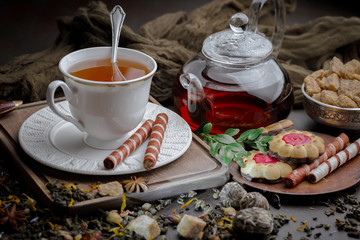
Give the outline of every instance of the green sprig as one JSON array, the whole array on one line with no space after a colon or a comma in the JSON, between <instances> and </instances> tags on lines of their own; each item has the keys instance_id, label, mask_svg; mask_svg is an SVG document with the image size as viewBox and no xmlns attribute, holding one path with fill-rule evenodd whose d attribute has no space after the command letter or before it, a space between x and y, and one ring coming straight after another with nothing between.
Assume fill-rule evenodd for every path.
<instances>
[{"instance_id":1,"label":"green sprig","mask_svg":"<svg viewBox=\"0 0 360 240\"><path fill-rule=\"evenodd\" d=\"M248 130L243 133L236 139L234 137L241 131L238 129L234 129L230 128L225 131L224 134L210 134L212 127L212 123L206 122L199 126L199 128L194 131L210 148L210 153L213 158L218 153L220 158L227 166L232 160L239 164L240 167L244 167L244 162L243 157L251 155L250 151L246 150L245 146L248 146L252 149L258 150L265 155L267 154L267 143L273 138L270 136L260 136L260 135L264 128L262 127L256 129L252 129Z\"/></svg>"}]
</instances>

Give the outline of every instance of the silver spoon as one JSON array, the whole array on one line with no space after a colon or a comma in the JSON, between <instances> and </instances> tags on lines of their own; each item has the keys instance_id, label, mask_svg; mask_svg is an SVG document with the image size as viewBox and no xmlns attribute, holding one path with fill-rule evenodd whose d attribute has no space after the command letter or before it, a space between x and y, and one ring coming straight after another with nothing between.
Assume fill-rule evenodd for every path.
<instances>
[{"instance_id":1,"label":"silver spoon","mask_svg":"<svg viewBox=\"0 0 360 240\"><path fill-rule=\"evenodd\" d=\"M113 71L112 80L115 81L125 81L126 79L121 72L117 64L117 56L119 40L122 27L124 20L124 19L126 15L122 8L118 5L116 5L112 10L110 13L110 17L112 29L112 49L111 62L113 67Z\"/></svg>"}]
</instances>

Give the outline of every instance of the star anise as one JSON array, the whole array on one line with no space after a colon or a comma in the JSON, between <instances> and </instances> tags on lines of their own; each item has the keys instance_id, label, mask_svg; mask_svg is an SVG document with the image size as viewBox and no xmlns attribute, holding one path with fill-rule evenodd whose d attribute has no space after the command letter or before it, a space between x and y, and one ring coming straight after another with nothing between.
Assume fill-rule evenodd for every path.
<instances>
[{"instance_id":1,"label":"star anise","mask_svg":"<svg viewBox=\"0 0 360 240\"><path fill-rule=\"evenodd\" d=\"M13 204L10 209L10 210L6 208L0 209L0 216L1 216L0 220L0 224L4 225L9 222L13 229L15 229L18 227L18 223L24 224L23 217L29 212L25 210L21 210L17 211L16 208L16 204Z\"/></svg>"},{"instance_id":2,"label":"star anise","mask_svg":"<svg viewBox=\"0 0 360 240\"><path fill-rule=\"evenodd\" d=\"M149 188L147 184L147 180L145 178L141 177L137 178L136 176L132 176L130 178L132 179L128 180L125 180L122 182L127 193L131 193L135 192L138 193L147 191Z\"/></svg>"}]
</instances>

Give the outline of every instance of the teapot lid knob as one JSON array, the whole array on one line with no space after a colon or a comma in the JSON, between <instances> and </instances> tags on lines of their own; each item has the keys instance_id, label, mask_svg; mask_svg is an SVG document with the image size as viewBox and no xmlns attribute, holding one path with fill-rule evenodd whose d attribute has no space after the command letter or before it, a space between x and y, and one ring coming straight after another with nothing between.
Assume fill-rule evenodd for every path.
<instances>
[{"instance_id":1,"label":"teapot lid knob","mask_svg":"<svg viewBox=\"0 0 360 240\"><path fill-rule=\"evenodd\" d=\"M236 34L240 34L247 30L248 23L249 21L248 17L244 14L240 13L236 13L238 14L233 15L230 20L230 27L232 31Z\"/></svg>"}]
</instances>

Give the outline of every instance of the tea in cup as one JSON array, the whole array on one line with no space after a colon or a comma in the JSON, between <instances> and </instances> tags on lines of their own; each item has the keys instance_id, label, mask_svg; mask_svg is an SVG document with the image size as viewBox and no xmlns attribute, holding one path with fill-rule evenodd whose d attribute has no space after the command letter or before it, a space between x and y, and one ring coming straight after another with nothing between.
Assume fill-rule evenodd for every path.
<instances>
[{"instance_id":1,"label":"tea in cup","mask_svg":"<svg viewBox=\"0 0 360 240\"><path fill-rule=\"evenodd\" d=\"M118 48L118 65L127 81L112 81L112 67L110 58L111 54L111 47L95 47L80 50L70 53L62 58L59 64L59 68L63 75L65 82L60 80L56 80L50 83L48 87L46 96L48 105L55 113L65 120L72 123L81 131L86 133L84 140L86 144L92 147L102 149L114 149L121 145L131 130L135 129L142 120L145 112L149 97L152 78L157 68L157 64L153 58L139 51L125 48ZM66 114L57 107L54 101L55 92L59 87L63 90L65 97L68 102L71 115Z\"/></svg>"}]
</instances>

